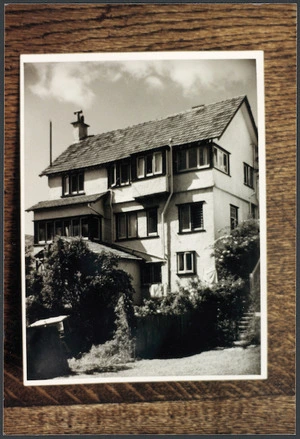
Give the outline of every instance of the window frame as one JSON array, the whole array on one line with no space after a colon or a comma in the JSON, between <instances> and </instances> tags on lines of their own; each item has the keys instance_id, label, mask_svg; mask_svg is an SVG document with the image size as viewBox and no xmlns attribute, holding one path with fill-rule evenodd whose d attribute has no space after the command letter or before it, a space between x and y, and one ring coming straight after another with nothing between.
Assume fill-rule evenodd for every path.
<instances>
[{"instance_id":1,"label":"window frame","mask_svg":"<svg viewBox=\"0 0 300 439\"><path fill-rule=\"evenodd\" d=\"M154 177L157 176L165 174L163 170L164 168L163 162L164 158L163 151L156 151L154 152L153 152L142 155L136 157L136 170L137 168L136 176L137 180ZM149 160L150 158L151 164L151 172L147 172L147 160ZM160 157L160 166L158 171L154 170L156 169L157 160L157 157ZM141 167L143 172L144 173L139 173ZM140 168L139 163L143 163L143 164Z\"/></svg>"},{"instance_id":2,"label":"window frame","mask_svg":"<svg viewBox=\"0 0 300 439\"><path fill-rule=\"evenodd\" d=\"M62 176L62 197L69 197L73 196L82 195L86 192L84 190L85 176L84 171L80 171L76 172L71 172L67 173ZM76 181L76 189L73 188L73 183L75 177Z\"/></svg>"},{"instance_id":3,"label":"window frame","mask_svg":"<svg viewBox=\"0 0 300 439\"><path fill-rule=\"evenodd\" d=\"M160 263L146 263L142 265L141 281L141 285L144 286L148 286L156 284L161 284L162 282L162 275L161 270L162 264ZM149 273L149 279L144 275L146 271L148 275Z\"/></svg>"},{"instance_id":4,"label":"window frame","mask_svg":"<svg viewBox=\"0 0 300 439\"><path fill-rule=\"evenodd\" d=\"M243 168L244 174L243 172L244 180L244 185L252 189L254 189L254 168L246 163L244 161L243 164Z\"/></svg>"},{"instance_id":5,"label":"window frame","mask_svg":"<svg viewBox=\"0 0 300 439\"><path fill-rule=\"evenodd\" d=\"M157 207L153 207L146 210L147 226L147 236L149 237L153 237L158 236L158 211ZM150 214L151 212L155 212L155 219L156 227L156 231L150 231Z\"/></svg>"},{"instance_id":6,"label":"window frame","mask_svg":"<svg viewBox=\"0 0 300 439\"><path fill-rule=\"evenodd\" d=\"M219 171L229 176L230 176L230 153L223 148L218 145L214 143L213 145L212 152L212 159L213 167ZM224 163L224 157L226 157L227 164L225 169L223 169ZM219 162L220 162L219 156L221 156L221 162L223 162L223 165L219 166ZM217 153L217 164L215 161L215 150Z\"/></svg>"},{"instance_id":7,"label":"window frame","mask_svg":"<svg viewBox=\"0 0 300 439\"><path fill-rule=\"evenodd\" d=\"M65 237L79 237L85 240L91 239L89 240L101 241L101 217L85 215L83 216L67 217L57 218L49 220L39 220L35 221L35 232L34 241L37 245L41 244L45 244L52 243L56 236ZM97 236L91 235L91 221L95 219L97 220ZM79 234L74 235L75 222L80 224L76 225L79 230ZM84 224L87 225L87 233L84 237L83 230ZM40 239L40 232L43 228L44 234L45 239ZM60 234L55 232L60 228L61 232ZM51 233L51 239L47 239L49 238L49 233Z\"/></svg>"},{"instance_id":8,"label":"window frame","mask_svg":"<svg viewBox=\"0 0 300 439\"><path fill-rule=\"evenodd\" d=\"M188 147L182 148L176 151L176 158L177 162L176 165L176 169L177 173L181 173L191 171L206 169L211 167L210 152L210 147L207 143L202 145L192 145ZM196 156L197 166L189 166L190 162L190 152L195 149L196 151ZM179 163L180 165L179 155L183 153L184 157L185 167L180 168ZM205 159L205 163L203 164L200 163L200 157L201 159L200 152L203 149Z\"/></svg>"},{"instance_id":9,"label":"window frame","mask_svg":"<svg viewBox=\"0 0 300 439\"><path fill-rule=\"evenodd\" d=\"M194 233L198 232L205 231L204 226L204 214L203 209L204 201L202 201L198 202L186 203L177 205L178 209L178 233L181 234L190 233ZM193 220L192 209L199 207L201 210L200 214L201 222L201 226L199 227L193 227ZM184 208L188 210L188 217L189 227L187 228L183 228L182 220L183 216L183 212Z\"/></svg>"},{"instance_id":10,"label":"window frame","mask_svg":"<svg viewBox=\"0 0 300 439\"><path fill-rule=\"evenodd\" d=\"M137 211L130 211L128 212L123 212L117 213L115 214L116 218L116 239L117 241L124 240L128 240L137 239L138 237L138 222ZM129 225L129 218L135 216L135 235L132 235L128 232L130 232ZM121 218L124 218L125 222L124 227L125 225L125 234L121 236L120 235L120 224L119 222Z\"/></svg>"},{"instance_id":11,"label":"window frame","mask_svg":"<svg viewBox=\"0 0 300 439\"><path fill-rule=\"evenodd\" d=\"M131 166L130 161L125 161L117 162L110 165L107 170L108 174L108 187L110 188L127 186L131 184ZM125 166L127 167L127 171L128 177L126 181L122 181L122 167L123 167Z\"/></svg>"},{"instance_id":12,"label":"window frame","mask_svg":"<svg viewBox=\"0 0 300 439\"><path fill-rule=\"evenodd\" d=\"M239 207L234 205L230 204L230 230L234 230L238 225L239 223L238 215L238 211ZM235 214L233 217L232 212L235 212L236 216ZM234 224L233 222L234 220Z\"/></svg>"},{"instance_id":13,"label":"window frame","mask_svg":"<svg viewBox=\"0 0 300 439\"><path fill-rule=\"evenodd\" d=\"M186 251L178 252L176 253L177 267L177 275L192 275L196 274L196 255L195 251L188 250L190 251ZM187 269L187 256L190 255L191 257L191 261L192 265L191 269ZM183 257L183 268L184 269L180 270L180 258Z\"/></svg>"}]
</instances>

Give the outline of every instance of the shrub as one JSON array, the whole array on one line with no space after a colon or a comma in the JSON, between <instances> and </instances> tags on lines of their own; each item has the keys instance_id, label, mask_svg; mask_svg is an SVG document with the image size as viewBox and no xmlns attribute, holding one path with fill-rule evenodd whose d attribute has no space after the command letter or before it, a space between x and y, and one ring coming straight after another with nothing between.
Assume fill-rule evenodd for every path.
<instances>
[{"instance_id":1,"label":"shrub","mask_svg":"<svg viewBox=\"0 0 300 439\"><path fill-rule=\"evenodd\" d=\"M28 300L27 312L29 320L66 314L70 315L74 330L73 334L77 342L72 344L79 350L86 351L94 344L102 343L111 338L115 328L115 308L121 295L126 303L126 312L133 314L132 307L132 298L133 290L130 276L125 272L117 268L118 259L110 253L95 254L88 247L86 242L81 239L70 239L56 238L53 244L45 253L42 271L33 270L30 276L29 289L30 295L35 298Z\"/></svg>"},{"instance_id":2,"label":"shrub","mask_svg":"<svg viewBox=\"0 0 300 439\"><path fill-rule=\"evenodd\" d=\"M133 360L134 350L134 344L130 322L133 318L132 308L130 304L122 295L118 301L115 311L116 317L116 328L113 339L108 341L102 345L97 346L93 345L88 353L85 354L79 359L72 358L69 362L69 366L74 373L85 373L90 374L98 372L98 373L112 371L116 371L124 368L124 364Z\"/></svg>"},{"instance_id":3,"label":"shrub","mask_svg":"<svg viewBox=\"0 0 300 439\"><path fill-rule=\"evenodd\" d=\"M249 276L256 264L259 257L259 224L257 220L249 220L243 222L228 234L224 235L215 241L213 255L215 258L218 275L219 279L225 279L229 276L239 277L245 280L248 280Z\"/></svg>"}]
</instances>

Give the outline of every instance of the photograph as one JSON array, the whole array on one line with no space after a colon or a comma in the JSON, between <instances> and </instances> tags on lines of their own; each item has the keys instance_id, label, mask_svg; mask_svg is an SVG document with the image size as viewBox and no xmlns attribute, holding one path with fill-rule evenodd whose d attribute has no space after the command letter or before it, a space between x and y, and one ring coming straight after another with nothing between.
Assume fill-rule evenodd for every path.
<instances>
[{"instance_id":1,"label":"photograph","mask_svg":"<svg viewBox=\"0 0 300 439\"><path fill-rule=\"evenodd\" d=\"M21 212L23 343L24 385L50 385L128 382L267 379L266 195L263 51L210 52L153 52L20 55L20 76Z\"/></svg>"}]
</instances>

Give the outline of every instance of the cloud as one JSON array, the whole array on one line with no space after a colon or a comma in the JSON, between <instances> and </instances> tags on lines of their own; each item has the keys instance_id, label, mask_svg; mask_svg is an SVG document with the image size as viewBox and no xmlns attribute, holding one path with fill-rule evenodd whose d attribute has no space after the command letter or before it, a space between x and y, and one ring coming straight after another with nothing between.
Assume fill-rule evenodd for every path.
<instances>
[{"instance_id":1,"label":"cloud","mask_svg":"<svg viewBox=\"0 0 300 439\"><path fill-rule=\"evenodd\" d=\"M182 94L188 96L201 92L203 88L215 90L225 90L227 87L232 86L236 83L245 84L249 77L250 70L255 65L247 60L177 60L163 61L160 60L156 61L129 61L116 63L114 67L119 73L118 79L127 75L133 78L144 82L146 86L163 88L164 84L172 83L181 89Z\"/></svg>"},{"instance_id":2,"label":"cloud","mask_svg":"<svg viewBox=\"0 0 300 439\"><path fill-rule=\"evenodd\" d=\"M90 68L86 65L78 63L55 63L53 64L35 64L37 75L37 82L33 85L30 86L31 91L42 98L46 98L50 97L62 102L72 103L80 106L83 102L86 108L90 107L95 97L95 95L90 86L97 76L97 69L93 68Z\"/></svg>"},{"instance_id":3,"label":"cloud","mask_svg":"<svg viewBox=\"0 0 300 439\"><path fill-rule=\"evenodd\" d=\"M160 89L158 88L163 88L163 86L164 86L162 81L159 77L155 76L149 76L145 78L145 80L146 84L153 88Z\"/></svg>"}]
</instances>

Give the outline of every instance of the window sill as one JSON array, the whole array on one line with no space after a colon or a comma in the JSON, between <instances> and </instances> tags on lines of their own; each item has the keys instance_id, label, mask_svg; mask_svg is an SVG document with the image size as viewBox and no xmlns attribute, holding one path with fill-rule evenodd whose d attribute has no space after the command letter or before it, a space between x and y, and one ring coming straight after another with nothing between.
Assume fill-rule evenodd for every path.
<instances>
[{"instance_id":1,"label":"window sill","mask_svg":"<svg viewBox=\"0 0 300 439\"><path fill-rule=\"evenodd\" d=\"M137 177L133 180L131 181L134 183L140 181L148 180L151 179L160 177L165 176L166 176L166 173L164 172L160 173L144 176L142 177Z\"/></svg>"},{"instance_id":2,"label":"window sill","mask_svg":"<svg viewBox=\"0 0 300 439\"><path fill-rule=\"evenodd\" d=\"M116 242L131 241L138 240L142 240L157 239L161 237L159 235L155 235L153 236L136 237L132 238L119 238L114 241Z\"/></svg>"},{"instance_id":3,"label":"window sill","mask_svg":"<svg viewBox=\"0 0 300 439\"><path fill-rule=\"evenodd\" d=\"M85 192L81 192L79 193L70 194L62 195L61 198L70 198L86 195L86 193Z\"/></svg>"},{"instance_id":4,"label":"window sill","mask_svg":"<svg viewBox=\"0 0 300 439\"><path fill-rule=\"evenodd\" d=\"M213 168L212 167L211 165L206 165L198 168L194 168L182 170L176 170L175 174L177 174L177 175L186 173L193 172L203 171L209 169Z\"/></svg>"},{"instance_id":5,"label":"window sill","mask_svg":"<svg viewBox=\"0 0 300 439\"><path fill-rule=\"evenodd\" d=\"M206 229L200 229L198 230L184 231L180 231L179 230L178 235L184 235L188 234L201 233L206 232Z\"/></svg>"},{"instance_id":6,"label":"window sill","mask_svg":"<svg viewBox=\"0 0 300 439\"><path fill-rule=\"evenodd\" d=\"M254 190L254 186L249 185L244 182L244 186L245 186L253 190Z\"/></svg>"},{"instance_id":7,"label":"window sill","mask_svg":"<svg viewBox=\"0 0 300 439\"><path fill-rule=\"evenodd\" d=\"M193 276L197 274L193 271L194 272L177 272L177 276L184 277L184 276L188 277L189 276Z\"/></svg>"}]
</instances>

